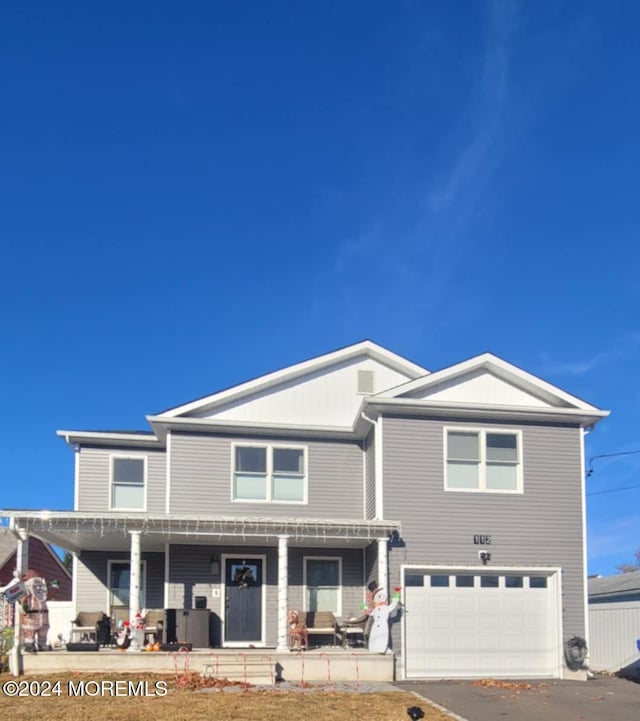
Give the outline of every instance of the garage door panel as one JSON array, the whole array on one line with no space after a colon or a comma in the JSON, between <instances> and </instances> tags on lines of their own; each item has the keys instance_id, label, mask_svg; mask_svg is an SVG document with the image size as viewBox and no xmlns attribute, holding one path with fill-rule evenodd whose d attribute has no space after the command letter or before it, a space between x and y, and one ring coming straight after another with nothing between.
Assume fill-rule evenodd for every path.
<instances>
[{"instance_id":1,"label":"garage door panel","mask_svg":"<svg viewBox=\"0 0 640 721\"><path fill-rule=\"evenodd\" d=\"M546 588L530 588L524 572L514 571L509 573L509 578L501 577L498 588L481 584L479 571L470 569L461 573L475 575L474 587L457 587L452 573L449 586L431 587L426 569L424 586L405 588L405 671L407 677L426 677L531 676L552 676L558 672L559 644L559 622L554 583L548 582Z\"/></svg>"}]
</instances>

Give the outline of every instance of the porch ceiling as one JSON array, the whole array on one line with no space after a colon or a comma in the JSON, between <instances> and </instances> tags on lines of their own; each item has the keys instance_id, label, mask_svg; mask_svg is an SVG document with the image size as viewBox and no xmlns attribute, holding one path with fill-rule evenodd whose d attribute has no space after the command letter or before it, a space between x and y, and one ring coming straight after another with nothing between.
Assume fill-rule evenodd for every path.
<instances>
[{"instance_id":1,"label":"porch ceiling","mask_svg":"<svg viewBox=\"0 0 640 721\"><path fill-rule=\"evenodd\" d=\"M290 546L365 547L375 540L387 537L395 531L400 531L400 523L392 521L369 521L354 519L323 519L247 517L241 518L210 516L172 516L112 513L98 514L57 511L0 511L0 517L8 517L14 526L57 546L73 552L88 550L130 551L130 531L140 531L142 551L164 551L165 544L212 545L250 545L277 546L279 536L288 536Z\"/></svg>"}]
</instances>

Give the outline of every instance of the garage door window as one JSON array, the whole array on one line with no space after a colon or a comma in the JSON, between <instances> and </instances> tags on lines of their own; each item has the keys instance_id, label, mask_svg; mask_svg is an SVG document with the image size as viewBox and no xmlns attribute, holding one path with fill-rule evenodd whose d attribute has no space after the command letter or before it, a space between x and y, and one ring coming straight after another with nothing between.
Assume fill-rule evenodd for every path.
<instances>
[{"instance_id":1,"label":"garage door window","mask_svg":"<svg viewBox=\"0 0 640 721\"><path fill-rule=\"evenodd\" d=\"M499 588L499 576L492 576L482 575L481 578L481 584L480 584L482 588Z\"/></svg>"},{"instance_id":2,"label":"garage door window","mask_svg":"<svg viewBox=\"0 0 640 721\"><path fill-rule=\"evenodd\" d=\"M449 575L430 575L430 583L431 587L449 587Z\"/></svg>"},{"instance_id":3,"label":"garage door window","mask_svg":"<svg viewBox=\"0 0 640 721\"><path fill-rule=\"evenodd\" d=\"M474 588L474 576L470 575L459 575L455 577L456 581L456 587L461 588Z\"/></svg>"},{"instance_id":4,"label":"garage door window","mask_svg":"<svg viewBox=\"0 0 640 721\"><path fill-rule=\"evenodd\" d=\"M505 576L505 588L523 588L523 576Z\"/></svg>"},{"instance_id":5,"label":"garage door window","mask_svg":"<svg viewBox=\"0 0 640 721\"><path fill-rule=\"evenodd\" d=\"M547 587L547 577L530 577L529 582L529 588L546 589Z\"/></svg>"},{"instance_id":6,"label":"garage door window","mask_svg":"<svg viewBox=\"0 0 640 721\"><path fill-rule=\"evenodd\" d=\"M409 574L409 573L405 575L405 587L424 587L424 574Z\"/></svg>"}]
</instances>

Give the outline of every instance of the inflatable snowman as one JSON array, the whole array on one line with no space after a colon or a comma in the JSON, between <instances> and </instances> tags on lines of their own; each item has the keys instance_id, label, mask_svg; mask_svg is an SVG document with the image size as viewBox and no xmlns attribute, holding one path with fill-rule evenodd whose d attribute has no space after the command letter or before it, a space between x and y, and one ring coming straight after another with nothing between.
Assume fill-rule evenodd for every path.
<instances>
[{"instance_id":1,"label":"inflatable snowman","mask_svg":"<svg viewBox=\"0 0 640 721\"><path fill-rule=\"evenodd\" d=\"M396 592L391 603L387 603L387 592L383 589L378 589L374 594L372 608L366 612L372 617L372 622L369 634L369 639L368 648L370 652L384 654L388 648L389 638L389 618L396 610L399 604L400 594Z\"/></svg>"}]
</instances>

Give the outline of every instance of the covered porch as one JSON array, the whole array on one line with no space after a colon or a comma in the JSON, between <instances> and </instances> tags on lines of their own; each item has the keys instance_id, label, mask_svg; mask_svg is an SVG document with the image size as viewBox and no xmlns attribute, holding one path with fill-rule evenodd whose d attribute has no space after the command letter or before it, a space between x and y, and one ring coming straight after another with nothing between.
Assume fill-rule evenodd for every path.
<instances>
[{"instance_id":1,"label":"covered porch","mask_svg":"<svg viewBox=\"0 0 640 721\"><path fill-rule=\"evenodd\" d=\"M187 624L194 622L198 614L209 618L208 635L194 637L193 652L212 647L237 653L259 651L284 654L291 659L287 610L324 610L323 605L331 605L338 627L350 617L359 614L369 580L376 579L381 586L388 588L388 545L390 537L399 531L399 523L381 521L271 518L173 517L115 513L97 515L71 512L3 512L10 517L20 546L30 534L74 553L74 615L81 611L101 611L110 616L118 606L131 619L142 609L172 610L189 614ZM319 653L341 653L326 639L320 638ZM174 629L174 638L164 637L166 641L189 642L183 627ZM105 648L98 654L86 654L105 661L109 652ZM24 658L27 666L46 662ZM344 656L362 649L346 648ZM28 558L21 561L26 569Z\"/></svg>"}]
</instances>

